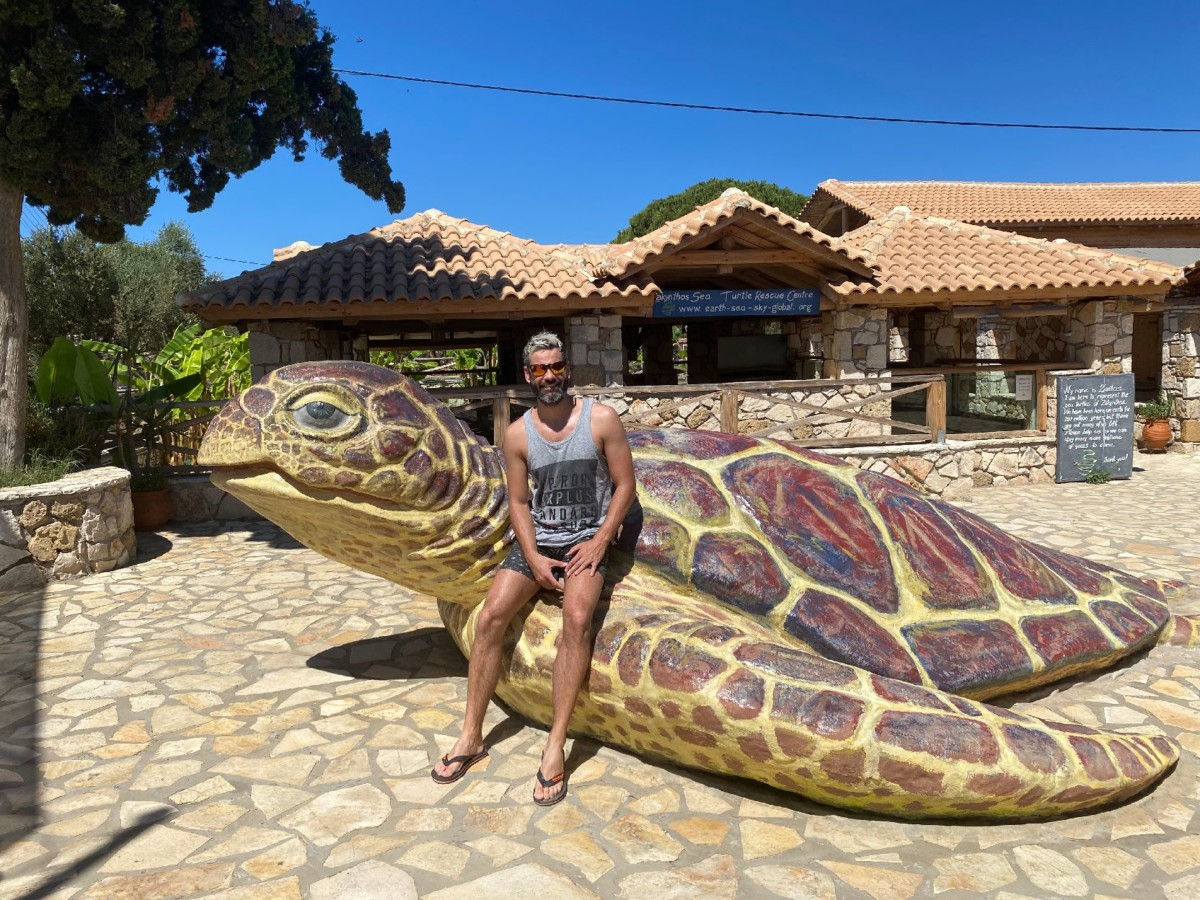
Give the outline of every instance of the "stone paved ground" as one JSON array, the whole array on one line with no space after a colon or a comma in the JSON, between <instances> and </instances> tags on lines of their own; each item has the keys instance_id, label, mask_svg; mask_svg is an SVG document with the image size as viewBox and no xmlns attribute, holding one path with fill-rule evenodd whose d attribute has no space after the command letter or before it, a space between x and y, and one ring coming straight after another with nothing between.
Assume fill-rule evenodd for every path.
<instances>
[{"instance_id":1,"label":"stone paved ground","mask_svg":"<svg viewBox=\"0 0 1200 900\"><path fill-rule=\"evenodd\" d=\"M673 769L580 739L572 744L570 796L556 808L538 809L528 799L544 731L491 708L492 757L456 786L438 787L427 776L433 761L450 743L464 703L465 664L441 629L432 602L315 556L266 524L190 527L143 540L142 561L128 569L4 600L0 614L0 898L271 898L692 897L1008 897L1085 896L1193 898L1200 895L1200 651L1159 647L1126 667L1021 704L1048 716L1121 726L1155 725L1175 736L1186 748L1181 763L1156 791L1119 809L1057 822L1030 825L916 824L855 818L753 785ZM1200 591L1200 456L1139 457L1134 480L1106 485L1022 486L981 491L969 507L1025 536L1140 572L1184 578Z\"/></svg>"}]
</instances>

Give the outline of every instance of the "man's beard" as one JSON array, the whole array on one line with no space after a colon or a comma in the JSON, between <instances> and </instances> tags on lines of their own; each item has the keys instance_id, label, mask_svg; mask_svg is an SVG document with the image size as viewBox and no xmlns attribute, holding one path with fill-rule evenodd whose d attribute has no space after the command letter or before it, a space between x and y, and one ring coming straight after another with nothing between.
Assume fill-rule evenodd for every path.
<instances>
[{"instance_id":1,"label":"man's beard","mask_svg":"<svg viewBox=\"0 0 1200 900\"><path fill-rule=\"evenodd\" d=\"M563 380L556 385L550 386L534 386L534 395L538 402L548 405L554 405L559 403L565 398L567 390L569 386L569 381Z\"/></svg>"}]
</instances>

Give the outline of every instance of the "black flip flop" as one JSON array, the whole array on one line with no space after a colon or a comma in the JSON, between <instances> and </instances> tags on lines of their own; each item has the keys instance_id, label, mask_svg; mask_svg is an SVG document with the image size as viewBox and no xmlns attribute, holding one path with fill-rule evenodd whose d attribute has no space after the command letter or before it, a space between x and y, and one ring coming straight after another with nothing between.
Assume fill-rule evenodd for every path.
<instances>
[{"instance_id":1,"label":"black flip flop","mask_svg":"<svg viewBox=\"0 0 1200 900\"><path fill-rule=\"evenodd\" d=\"M462 778L471 767L488 756L488 752L484 750L478 753L451 757L443 755L440 762L444 766L459 764L451 775L440 775L435 767L431 772L432 780L439 784L451 784Z\"/></svg>"},{"instance_id":2,"label":"black flip flop","mask_svg":"<svg viewBox=\"0 0 1200 900\"><path fill-rule=\"evenodd\" d=\"M544 789L553 787L561 783L563 788L551 797L539 799L535 796L532 798L537 805L546 807L555 805L566 797L568 789L568 784L565 771L550 779L546 779L539 768L536 776L539 783Z\"/></svg>"}]
</instances>

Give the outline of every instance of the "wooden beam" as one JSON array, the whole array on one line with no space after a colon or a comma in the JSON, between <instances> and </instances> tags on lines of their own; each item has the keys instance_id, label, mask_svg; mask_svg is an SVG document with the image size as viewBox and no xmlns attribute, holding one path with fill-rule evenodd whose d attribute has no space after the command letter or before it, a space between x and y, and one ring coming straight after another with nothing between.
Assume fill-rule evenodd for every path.
<instances>
[{"instance_id":1,"label":"wooden beam","mask_svg":"<svg viewBox=\"0 0 1200 900\"><path fill-rule=\"evenodd\" d=\"M957 306L974 306L1019 301L1085 301L1139 297L1162 299L1171 287L1167 285L1129 285L1120 287L1070 287L1011 290L957 290L949 292L923 290L919 291L854 293L845 295L834 292L840 306L848 307L869 306L881 308L911 307L937 305L952 309Z\"/></svg>"},{"instance_id":2,"label":"wooden beam","mask_svg":"<svg viewBox=\"0 0 1200 900\"><path fill-rule=\"evenodd\" d=\"M700 250L681 251L663 258L663 262L673 267L709 266L718 265L757 265L799 262L811 264L811 258L797 249L708 249Z\"/></svg>"}]
</instances>

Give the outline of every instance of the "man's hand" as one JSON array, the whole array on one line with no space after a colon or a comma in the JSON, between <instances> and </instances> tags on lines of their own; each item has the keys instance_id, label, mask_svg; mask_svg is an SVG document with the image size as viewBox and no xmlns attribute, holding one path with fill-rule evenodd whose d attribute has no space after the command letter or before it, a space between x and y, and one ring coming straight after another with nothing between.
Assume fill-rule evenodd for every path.
<instances>
[{"instance_id":1,"label":"man's hand","mask_svg":"<svg viewBox=\"0 0 1200 900\"><path fill-rule=\"evenodd\" d=\"M535 554L531 557L527 557L527 561L534 578L540 586L548 590L563 592L564 586L561 570L567 568L567 564L540 554Z\"/></svg>"},{"instance_id":2,"label":"man's hand","mask_svg":"<svg viewBox=\"0 0 1200 900\"><path fill-rule=\"evenodd\" d=\"M572 547L567 553L568 561L566 567L566 574L569 578L579 574L593 575L597 573L608 549L610 543L602 537L597 535Z\"/></svg>"}]
</instances>

